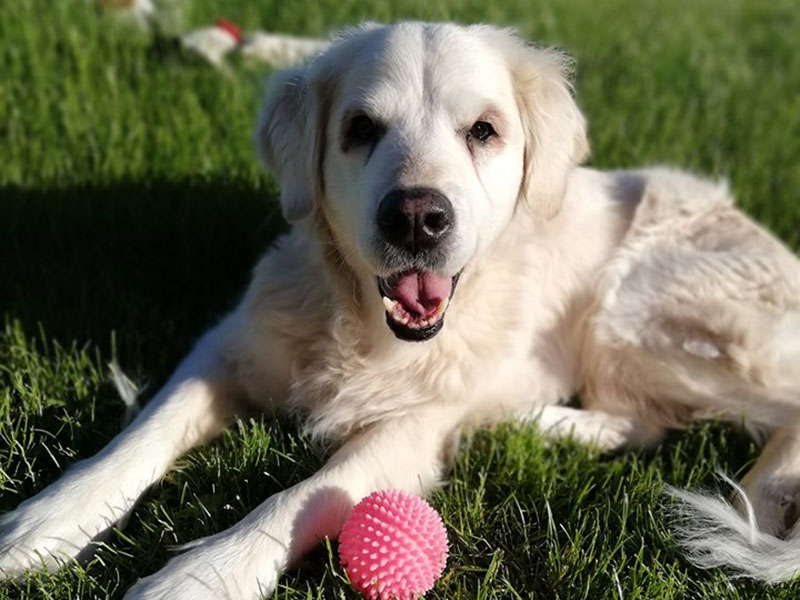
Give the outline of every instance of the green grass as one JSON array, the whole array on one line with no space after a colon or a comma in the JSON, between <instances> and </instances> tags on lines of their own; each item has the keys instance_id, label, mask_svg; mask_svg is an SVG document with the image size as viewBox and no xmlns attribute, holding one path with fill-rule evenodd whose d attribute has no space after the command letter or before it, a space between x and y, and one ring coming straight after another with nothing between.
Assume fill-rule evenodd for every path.
<instances>
[{"instance_id":1,"label":"green grass","mask_svg":"<svg viewBox=\"0 0 800 600\"><path fill-rule=\"evenodd\" d=\"M0 510L7 510L53 481L70 462L99 450L119 429L124 408L107 380L106 365L113 357L152 394L200 332L235 302L259 253L282 228L274 182L258 171L249 137L262 92L264 70L236 62L227 78L145 34L98 13L89 0L0 0L0 459ZM381 2L377 0L251 1L185 0L184 27L202 25L223 14L251 28L315 35L364 19L447 19L516 25L525 37L567 48L578 60L577 90L590 124L594 165L616 167L665 162L730 177L740 204L798 250L800 237L800 9L795 0L722 0L603 2L525 0L493 3L469 0ZM604 457L570 443L547 444L530 428L481 432L464 445L448 485L433 498L448 527L452 549L447 569L430 599L797 598L800 584L766 587L691 568L676 548L668 527L663 485L716 487L715 469L741 475L757 454L755 446L733 430L713 425L674 435L655 451ZM114 536L89 565L52 574L35 574L19 584L0 584L0 598L118 598L137 577L153 572L167 560L173 546L230 526L269 495L313 473L325 454L298 437L290 423L244 421L210 446L191 453L141 503L123 533ZM283 578L276 599L353 598L329 549L323 548Z\"/></svg>"}]
</instances>

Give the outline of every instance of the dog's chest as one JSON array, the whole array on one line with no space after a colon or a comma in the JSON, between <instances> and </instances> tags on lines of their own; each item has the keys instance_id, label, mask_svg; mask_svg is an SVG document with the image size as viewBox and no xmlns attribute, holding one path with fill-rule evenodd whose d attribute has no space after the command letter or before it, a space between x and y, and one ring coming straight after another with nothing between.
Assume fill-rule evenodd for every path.
<instances>
[{"instance_id":1,"label":"dog's chest","mask_svg":"<svg viewBox=\"0 0 800 600\"><path fill-rule=\"evenodd\" d=\"M431 403L450 406L470 421L493 422L509 418L538 404L555 402L572 391L572 368L561 363L565 349L556 342L559 333L532 314L498 302L496 312L487 318L484 302L471 303L462 297L462 302L454 302L442 332L430 342L412 343L395 340L388 331L385 339L370 346L363 345L365 322L346 315L329 319L329 334L309 345L295 365L287 400L290 407L303 413L305 426L312 434L338 438L376 422L405 415ZM387 327L379 321L366 327Z\"/></svg>"},{"instance_id":2,"label":"dog's chest","mask_svg":"<svg viewBox=\"0 0 800 600\"><path fill-rule=\"evenodd\" d=\"M419 344L397 343L365 351L361 348L340 343L342 338L355 339L336 331L326 343L318 343L314 356L308 357L302 369L298 370L289 392L288 403L305 413L307 427L315 434L338 437L375 422L406 414L425 404L434 402L453 405L453 410L467 411L470 404L495 385L499 362L503 362L496 349L476 345L471 348L469 342L452 335L430 343Z\"/></svg>"}]
</instances>

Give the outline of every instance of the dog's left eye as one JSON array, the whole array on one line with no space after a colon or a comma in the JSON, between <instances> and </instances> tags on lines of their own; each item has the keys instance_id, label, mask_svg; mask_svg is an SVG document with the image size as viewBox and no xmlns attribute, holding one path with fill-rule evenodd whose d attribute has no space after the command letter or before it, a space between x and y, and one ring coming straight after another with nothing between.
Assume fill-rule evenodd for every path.
<instances>
[{"instance_id":1,"label":"dog's left eye","mask_svg":"<svg viewBox=\"0 0 800 600\"><path fill-rule=\"evenodd\" d=\"M496 132L490 123L483 121L478 121L473 124L469 132L469 136L482 142L486 141L492 136L496 135Z\"/></svg>"}]
</instances>

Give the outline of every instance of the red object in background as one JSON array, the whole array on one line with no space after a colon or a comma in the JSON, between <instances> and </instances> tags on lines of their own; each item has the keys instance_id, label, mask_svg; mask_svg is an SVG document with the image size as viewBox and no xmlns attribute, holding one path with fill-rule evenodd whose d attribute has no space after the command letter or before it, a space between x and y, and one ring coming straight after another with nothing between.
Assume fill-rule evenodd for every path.
<instances>
[{"instance_id":1,"label":"red object in background","mask_svg":"<svg viewBox=\"0 0 800 600\"><path fill-rule=\"evenodd\" d=\"M215 24L215 26L227 32L235 39L237 43L241 43L242 39L242 34L241 30L238 25L231 21L223 18L218 18Z\"/></svg>"}]
</instances>

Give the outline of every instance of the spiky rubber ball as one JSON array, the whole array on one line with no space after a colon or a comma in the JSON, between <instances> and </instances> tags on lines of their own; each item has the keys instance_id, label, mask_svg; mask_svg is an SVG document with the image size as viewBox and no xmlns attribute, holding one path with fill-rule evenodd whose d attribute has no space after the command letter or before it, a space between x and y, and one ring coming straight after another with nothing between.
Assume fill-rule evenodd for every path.
<instances>
[{"instance_id":1,"label":"spiky rubber ball","mask_svg":"<svg viewBox=\"0 0 800 600\"><path fill-rule=\"evenodd\" d=\"M438 513L423 499L399 490L383 490L372 493L355 506L343 526L339 538L340 559L354 589L370 600L414 600L429 591L444 569L448 552L448 543L445 529Z\"/></svg>"}]
</instances>

